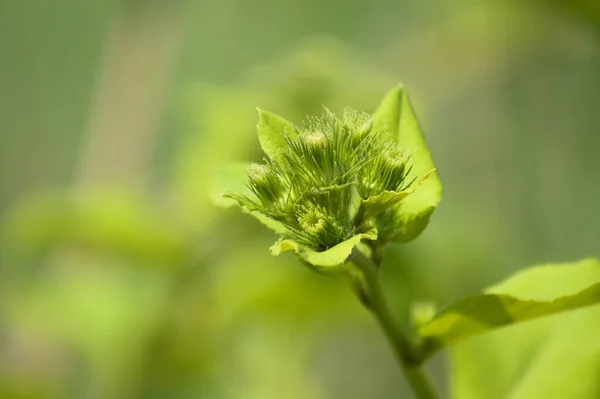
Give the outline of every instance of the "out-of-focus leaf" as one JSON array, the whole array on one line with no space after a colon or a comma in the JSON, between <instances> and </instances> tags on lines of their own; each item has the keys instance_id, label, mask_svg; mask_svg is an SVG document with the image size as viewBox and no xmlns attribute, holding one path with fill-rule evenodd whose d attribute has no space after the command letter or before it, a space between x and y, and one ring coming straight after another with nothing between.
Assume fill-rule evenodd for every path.
<instances>
[{"instance_id":1,"label":"out-of-focus leaf","mask_svg":"<svg viewBox=\"0 0 600 399\"><path fill-rule=\"evenodd\" d=\"M293 125L286 120L270 112L259 109L258 135L261 146L264 152L271 158L277 157L278 153L287 146L285 142L285 137L292 137L297 134Z\"/></svg>"},{"instance_id":2,"label":"out-of-focus leaf","mask_svg":"<svg viewBox=\"0 0 600 399\"><path fill-rule=\"evenodd\" d=\"M93 251L117 254L153 265L181 265L193 255L193 245L183 232L156 208L137 196L121 193L98 192L78 195L64 193L40 194L29 200L22 201L6 218L2 231L2 244L11 251L7 256L21 257L36 254L43 254L46 250L70 246L87 248Z\"/></svg>"},{"instance_id":3,"label":"out-of-focus leaf","mask_svg":"<svg viewBox=\"0 0 600 399\"><path fill-rule=\"evenodd\" d=\"M216 205L226 207L238 205L237 201L231 198L223 196L227 193L235 193L248 196L252 194L247 184L248 180L247 174L246 172L247 164L243 163L229 163L231 164L224 165L213 171L211 182L210 192L212 200Z\"/></svg>"},{"instance_id":4,"label":"out-of-focus leaf","mask_svg":"<svg viewBox=\"0 0 600 399\"><path fill-rule=\"evenodd\" d=\"M214 167L238 160L260 161L264 155L256 138L256 116L255 109L257 105L286 117L291 122L301 124L306 115L316 115L322 112L322 105L327 104L335 113L341 113L344 108L365 109L377 101L381 93L394 82L378 71L336 40L324 38L317 38L306 42L289 54L252 69L232 86L196 85L187 90L185 105L187 127L175 159L172 191L177 210L181 213L179 222L191 231L202 231L211 226L211 220L219 214L211 209L206 178Z\"/></svg>"},{"instance_id":5,"label":"out-of-focus leaf","mask_svg":"<svg viewBox=\"0 0 600 399\"><path fill-rule=\"evenodd\" d=\"M484 294L473 296L454 303L441 311L434 318L419 329L420 335L433 341L432 351L466 338L502 327L537 318L600 303L600 262L592 258L577 263L558 265L542 265L518 273L504 282L487 290Z\"/></svg>"},{"instance_id":6,"label":"out-of-focus leaf","mask_svg":"<svg viewBox=\"0 0 600 399\"><path fill-rule=\"evenodd\" d=\"M597 334L600 329L600 307L595 306L532 321L472 338L451 347L452 377L452 397L458 399L476 399L480 398L501 399L572 398L583 399L594 399L600 397L600 341ZM509 291L514 294L524 295L531 290L531 299L540 300L565 292L578 290L594 279L598 282L600 268L597 260L588 260L575 265L564 265L564 269L574 269L572 274L556 273L552 280L541 277L527 287L524 279L521 286L514 284L497 286L494 290ZM531 279L538 277L532 274Z\"/></svg>"},{"instance_id":7,"label":"out-of-focus leaf","mask_svg":"<svg viewBox=\"0 0 600 399\"><path fill-rule=\"evenodd\" d=\"M364 233L358 234L343 242L325 251L319 252L313 250L305 247L292 240L288 239L280 240L270 248L272 255L276 256L285 251L294 251L298 256L311 265L319 267L331 267L343 264L351 256L354 249L363 239L372 240L376 239L377 235L376 231L374 230Z\"/></svg>"},{"instance_id":8,"label":"out-of-focus leaf","mask_svg":"<svg viewBox=\"0 0 600 399\"><path fill-rule=\"evenodd\" d=\"M402 86L397 86L386 95L377 109L373 114L374 127L384 132L391 133L398 143L411 153L412 169L407 177L409 180L422 178L433 170L430 175L416 191L393 208L395 224L391 229L380 232L385 239L394 242L408 242L418 237L428 224L431 215L441 199L442 187L432 159L406 92Z\"/></svg>"},{"instance_id":9,"label":"out-of-focus leaf","mask_svg":"<svg viewBox=\"0 0 600 399\"><path fill-rule=\"evenodd\" d=\"M188 134L184 138L174 162L175 175L171 189L174 195L172 200L179 215L180 223L190 231L203 232L220 216L211 205L214 201L213 187L206 182L216 174L215 169L238 161L256 159L253 155L261 150L256 138L256 131L252 127L257 115L253 107L264 102L242 88L223 87L210 85L202 85L192 91L189 115L186 119Z\"/></svg>"},{"instance_id":10,"label":"out-of-focus leaf","mask_svg":"<svg viewBox=\"0 0 600 399\"><path fill-rule=\"evenodd\" d=\"M52 258L46 268L54 271L69 267L69 273L52 272L44 274L44 278L31 280L27 284L16 286L4 286L0 298L0 309L6 322L10 327L9 332L18 336L23 334L40 337L42 343L46 339L76 352L90 371L94 382L103 384L103 389L108 389L112 397L122 397L120 378L140 362L140 355L166 315L159 310L164 308L169 282L162 273L155 273L139 269L131 269L109 257L97 257L73 252Z\"/></svg>"}]
</instances>

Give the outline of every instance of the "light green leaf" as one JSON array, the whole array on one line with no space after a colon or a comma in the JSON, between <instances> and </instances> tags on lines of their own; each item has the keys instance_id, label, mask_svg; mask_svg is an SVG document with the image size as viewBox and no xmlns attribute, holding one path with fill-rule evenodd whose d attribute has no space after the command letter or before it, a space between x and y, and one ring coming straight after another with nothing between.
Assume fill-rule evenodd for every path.
<instances>
[{"instance_id":1,"label":"light green leaf","mask_svg":"<svg viewBox=\"0 0 600 399\"><path fill-rule=\"evenodd\" d=\"M600 262L594 259L588 259L575 264L557 265L544 265L522 271L504 282L487 290L484 294L473 296L454 303L441 311L428 323L419 329L419 334L433 342L432 352L445 346L472 336L488 332L494 329L545 316L596 304L600 302Z\"/></svg>"},{"instance_id":2,"label":"light green leaf","mask_svg":"<svg viewBox=\"0 0 600 399\"><path fill-rule=\"evenodd\" d=\"M286 251L293 251L301 258L313 266L322 267L332 267L345 263L352 254L355 247L360 243L362 239L373 240L377 238L377 233L374 229L365 233L356 235L345 241L325 251L319 252L313 250L305 247L292 240L288 239L281 240L274 244L270 250L272 255L276 256Z\"/></svg>"},{"instance_id":3,"label":"light green leaf","mask_svg":"<svg viewBox=\"0 0 600 399\"><path fill-rule=\"evenodd\" d=\"M401 191L397 192L393 191L383 191L381 194L374 196L362 201L362 203L365 209L365 215L370 216L374 216L396 205L410 194L413 191Z\"/></svg>"},{"instance_id":4,"label":"light green leaf","mask_svg":"<svg viewBox=\"0 0 600 399\"><path fill-rule=\"evenodd\" d=\"M392 208L393 215L393 228L385 229L390 233L383 235L387 241L398 243L407 243L417 238L424 231L428 224L431 216L436 208L437 206L433 205L423 208L417 212L408 209L405 211L404 203L409 201L407 200ZM410 209L410 206L405 207Z\"/></svg>"},{"instance_id":5,"label":"light green leaf","mask_svg":"<svg viewBox=\"0 0 600 399\"><path fill-rule=\"evenodd\" d=\"M374 196L362 201L365 211L365 216L374 216L397 205L410 194L416 191L423 183L427 179L435 172L435 169L428 171L424 176L420 177L419 181L412 185L410 190L395 192L397 191L385 191L378 195Z\"/></svg>"},{"instance_id":6,"label":"light green leaf","mask_svg":"<svg viewBox=\"0 0 600 399\"><path fill-rule=\"evenodd\" d=\"M296 130L292 124L286 120L270 112L258 109L259 115L258 134L260 143L263 150L270 158L275 158L286 146L284 138L287 136L289 137L293 137L297 134Z\"/></svg>"},{"instance_id":7,"label":"light green leaf","mask_svg":"<svg viewBox=\"0 0 600 399\"><path fill-rule=\"evenodd\" d=\"M593 399L600 397L600 341L597 334L600 329L600 305L539 319L472 338L451 347L452 376L451 381L452 397L458 399L517 399L562 398ZM540 300L583 288L589 282L598 281L600 273L600 261L590 259L573 265L553 266L566 269L564 273L556 272L552 278L546 278L541 275L544 269L540 269L539 275L530 275L528 288L527 280L521 279L509 285L503 284L494 288L493 292L506 292L516 295L524 295L530 290L532 299Z\"/></svg>"},{"instance_id":8,"label":"light green leaf","mask_svg":"<svg viewBox=\"0 0 600 399\"><path fill-rule=\"evenodd\" d=\"M98 252L115 255L122 259L127 259L137 264L175 270L194 256L194 245L170 214L151 203L145 198L133 193L109 190L96 190L74 193L57 191L46 193L38 193L30 198L25 198L7 214L0 226L0 253L10 258L16 264L28 263L59 248L84 248L90 253ZM31 264L39 265L37 260Z\"/></svg>"},{"instance_id":9,"label":"light green leaf","mask_svg":"<svg viewBox=\"0 0 600 399\"><path fill-rule=\"evenodd\" d=\"M407 94L402 86L398 86L387 94L373 115L374 128L391 133L406 150L412 153L411 159L413 167L407 179L420 179L435 167ZM442 185L435 170L418 189L394 208L396 226L385 236L386 240L397 242L408 242L418 237L428 224L431 215L441 199Z\"/></svg>"}]
</instances>

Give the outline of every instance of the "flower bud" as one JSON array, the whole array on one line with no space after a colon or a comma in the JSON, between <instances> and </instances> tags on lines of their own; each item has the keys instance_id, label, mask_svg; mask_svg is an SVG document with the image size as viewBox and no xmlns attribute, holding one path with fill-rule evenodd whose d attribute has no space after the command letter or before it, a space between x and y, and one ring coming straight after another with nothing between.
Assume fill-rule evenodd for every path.
<instances>
[{"instance_id":1,"label":"flower bud","mask_svg":"<svg viewBox=\"0 0 600 399\"><path fill-rule=\"evenodd\" d=\"M368 121L361 125L359 129L357 131L357 135L361 136L359 137L363 137L365 136L371 131L373 123L372 124L372 120L368 120Z\"/></svg>"},{"instance_id":2,"label":"flower bud","mask_svg":"<svg viewBox=\"0 0 600 399\"><path fill-rule=\"evenodd\" d=\"M251 189L258 198L265 203L273 203L279 200L282 192L283 186L278 176L269 166L255 163L251 163L246 170L249 180L249 184Z\"/></svg>"},{"instance_id":3,"label":"flower bud","mask_svg":"<svg viewBox=\"0 0 600 399\"><path fill-rule=\"evenodd\" d=\"M401 147L394 143L390 143L385 146L381 154L382 166L386 169L395 174L402 175L404 172L408 159L404 151Z\"/></svg>"},{"instance_id":4,"label":"flower bud","mask_svg":"<svg viewBox=\"0 0 600 399\"><path fill-rule=\"evenodd\" d=\"M411 185L406 178L410 170L409 157L400 145L392 141L389 134L374 129L371 116L348 109L340 120L329 111L321 117L310 118L304 128L293 128L297 134L284 135L282 144L276 156L266 160L264 164L253 163L247 169L248 185L254 196L232 196L243 206L281 224L285 231L282 235L314 250L321 251L332 247L357 234L361 234L374 228L382 231L388 226L394 227L381 218L392 218L391 208L394 204L388 195L379 196L386 191L402 191ZM365 200L380 196L370 202Z\"/></svg>"},{"instance_id":5,"label":"flower bud","mask_svg":"<svg viewBox=\"0 0 600 399\"><path fill-rule=\"evenodd\" d=\"M352 147L355 148L360 144L362 140L368 136L371 132L372 128L372 118L368 114L362 113L350 109L346 109L343 116L344 125L348 131L351 137Z\"/></svg>"},{"instance_id":6,"label":"flower bud","mask_svg":"<svg viewBox=\"0 0 600 399\"><path fill-rule=\"evenodd\" d=\"M399 191L405 188L405 180L408 169L407 170L408 157L402 147L397 144L392 142L387 142L384 146L379 158L378 167L379 185L383 190L394 191Z\"/></svg>"},{"instance_id":7,"label":"flower bud","mask_svg":"<svg viewBox=\"0 0 600 399\"><path fill-rule=\"evenodd\" d=\"M374 158L363 169L359 177L358 186L359 192L364 199L381 194L384 191L402 191L409 187L411 183L407 181L406 177L410 170L409 157L401 146L393 142L385 142L379 148L377 153L373 154Z\"/></svg>"},{"instance_id":8,"label":"flower bud","mask_svg":"<svg viewBox=\"0 0 600 399\"><path fill-rule=\"evenodd\" d=\"M327 140L327 138L325 134L321 132L317 131L309 132L302 133L300 137L304 144L308 146L311 150L321 150L325 148Z\"/></svg>"},{"instance_id":9,"label":"flower bud","mask_svg":"<svg viewBox=\"0 0 600 399\"><path fill-rule=\"evenodd\" d=\"M310 234L317 236L323 233L326 227L326 220L327 216L318 208L314 208L314 209L300 213L298 217L298 221L302 229Z\"/></svg>"},{"instance_id":10,"label":"flower bud","mask_svg":"<svg viewBox=\"0 0 600 399\"><path fill-rule=\"evenodd\" d=\"M310 204L300 209L297 216L297 220L300 227L308 242L312 244L317 243L322 250L334 246L345 239L345 230L335 218L327 213L325 209L317 205Z\"/></svg>"}]
</instances>

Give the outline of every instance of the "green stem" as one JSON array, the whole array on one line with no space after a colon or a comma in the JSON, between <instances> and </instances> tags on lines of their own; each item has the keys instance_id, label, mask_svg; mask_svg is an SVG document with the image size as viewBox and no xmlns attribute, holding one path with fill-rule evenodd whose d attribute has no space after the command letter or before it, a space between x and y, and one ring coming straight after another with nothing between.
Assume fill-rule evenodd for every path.
<instances>
[{"instance_id":1,"label":"green stem","mask_svg":"<svg viewBox=\"0 0 600 399\"><path fill-rule=\"evenodd\" d=\"M352 262L359 271L359 276L351 275L355 291L363 304L374 316L383 330L394 351L405 377L413 392L418 399L436 399L437 395L427 376L423 372L421 365L423 359L420 346L409 339L408 335L400 325L396 322L384 297L380 284L377 267L370 258L361 251L357 251L356 255L352 258Z\"/></svg>"}]
</instances>

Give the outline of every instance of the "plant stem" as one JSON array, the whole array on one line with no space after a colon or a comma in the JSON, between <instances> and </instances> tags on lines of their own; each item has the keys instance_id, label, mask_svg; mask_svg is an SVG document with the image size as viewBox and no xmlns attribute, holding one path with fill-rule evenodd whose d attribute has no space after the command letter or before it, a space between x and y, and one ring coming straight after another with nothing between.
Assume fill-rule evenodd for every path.
<instances>
[{"instance_id":1,"label":"plant stem","mask_svg":"<svg viewBox=\"0 0 600 399\"><path fill-rule=\"evenodd\" d=\"M374 316L383 330L395 353L396 358L400 365L405 377L413 392L418 399L434 399L438 397L431 383L421 368L422 358L419 345L415 342L411 341L402 327L396 322L384 297L379 280L378 269L371 259L359 250L351 260L361 274L357 276L351 276L355 291L361 302Z\"/></svg>"}]
</instances>

